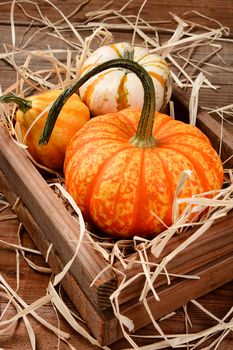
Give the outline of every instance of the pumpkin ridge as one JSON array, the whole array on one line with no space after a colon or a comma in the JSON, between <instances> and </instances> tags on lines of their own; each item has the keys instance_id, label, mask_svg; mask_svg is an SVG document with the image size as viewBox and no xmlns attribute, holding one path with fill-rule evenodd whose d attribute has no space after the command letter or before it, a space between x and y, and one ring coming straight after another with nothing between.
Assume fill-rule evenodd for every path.
<instances>
[{"instance_id":1,"label":"pumpkin ridge","mask_svg":"<svg viewBox=\"0 0 233 350\"><path fill-rule=\"evenodd\" d=\"M186 133L186 128L183 128L183 132L177 132L179 133L174 132L174 134L170 134L163 136L159 137L157 134L158 141L162 143L166 143L166 139L174 138L175 137L177 141L180 135L181 136L189 136L198 140L200 140L200 134L194 134L187 132ZM203 136L202 140L205 141L209 141L207 137L203 134ZM174 140L172 140L172 144L174 144ZM181 144L179 141L178 144ZM187 144L184 145L188 146ZM169 142L168 144L170 144Z\"/></svg>"},{"instance_id":2,"label":"pumpkin ridge","mask_svg":"<svg viewBox=\"0 0 233 350\"><path fill-rule=\"evenodd\" d=\"M81 146L80 144L76 144L75 139L74 137L72 140L73 146L72 153L77 151L81 151L84 148L91 143L92 143L95 141L103 141L101 140L107 141L108 146L110 144L109 141L109 140L114 141L119 141L119 147L121 147L121 143L123 143L125 145L126 142L123 140L115 139L111 139L107 136L105 137L100 137L93 139L95 138L88 138L88 139L84 141L83 140ZM69 147L68 150L66 153L66 155L64 163L64 171L66 171L67 166L70 161L73 158L69 156ZM105 141L104 146L106 143Z\"/></svg>"},{"instance_id":3,"label":"pumpkin ridge","mask_svg":"<svg viewBox=\"0 0 233 350\"><path fill-rule=\"evenodd\" d=\"M164 89L166 85L166 82L164 78L158 74L152 71L148 71L148 75L149 74L155 79L158 81L159 81L162 86L164 90L164 95L165 93L165 89Z\"/></svg>"},{"instance_id":4,"label":"pumpkin ridge","mask_svg":"<svg viewBox=\"0 0 233 350\"><path fill-rule=\"evenodd\" d=\"M137 125L135 125L135 122L129 117L129 113L126 113L126 110L127 111L131 112L132 110L135 114L135 110L134 110L130 107L128 108L126 108L118 112L115 112L106 114L107 117L105 119L99 120L98 118L98 124L101 123L105 125L107 124L114 127L115 128L119 129L127 136L127 140L132 137L132 135L136 133ZM117 124L114 123L114 120L109 120L110 118L108 117L115 117L115 114L117 114L117 119L121 121L119 122L122 122L122 127ZM139 113L141 112L139 111L138 111Z\"/></svg>"},{"instance_id":5,"label":"pumpkin ridge","mask_svg":"<svg viewBox=\"0 0 233 350\"><path fill-rule=\"evenodd\" d=\"M96 117L90 120L88 124L84 125L84 127L79 130L78 136L81 137L91 130L95 135L96 133L95 126L98 125L97 130L100 129L99 126L101 124L105 126L106 124L121 131L126 137L127 141L136 131L135 125L131 122L132 130L129 130L129 128L126 122L126 118L125 114L121 113L123 111L119 111L118 114L121 114L121 118L118 117L122 123L122 127L118 124L115 123L114 120L109 120L112 118L110 117L115 117L114 113L110 114L106 114L107 118L102 119L99 117L104 117L102 116ZM128 123L128 118L127 121Z\"/></svg>"},{"instance_id":6,"label":"pumpkin ridge","mask_svg":"<svg viewBox=\"0 0 233 350\"><path fill-rule=\"evenodd\" d=\"M146 57L152 54L148 52L142 56L138 59L135 61L138 62L138 63ZM142 63L142 65L143 65L143 64Z\"/></svg>"},{"instance_id":7,"label":"pumpkin ridge","mask_svg":"<svg viewBox=\"0 0 233 350\"><path fill-rule=\"evenodd\" d=\"M123 113L121 114L125 120L125 124L128 125L130 125L132 129L130 130L127 131L131 134L128 134L130 138L131 137L136 133L137 125L135 125L135 124L128 116L128 114ZM120 113L123 111L118 112Z\"/></svg>"},{"instance_id":8,"label":"pumpkin ridge","mask_svg":"<svg viewBox=\"0 0 233 350\"><path fill-rule=\"evenodd\" d=\"M156 111L155 116L155 121L153 131L153 135L157 136L155 137L157 138L161 130L161 133L163 133L163 127L169 122L173 121L175 119L171 119L173 118L167 116L167 118L163 120L158 123L158 121L159 113L158 115ZM156 121L157 118L157 123Z\"/></svg>"},{"instance_id":9,"label":"pumpkin ridge","mask_svg":"<svg viewBox=\"0 0 233 350\"><path fill-rule=\"evenodd\" d=\"M145 180L145 149L141 148L140 151L141 158L140 156L140 166L139 164L140 169L138 179L137 189L136 194L137 192L137 197L135 202L134 209L132 216L131 228L129 230L129 235L131 236L132 234L135 235L135 232L138 232L138 222L141 205L141 198L143 194L144 196L144 191L142 194L141 188L144 188Z\"/></svg>"},{"instance_id":10,"label":"pumpkin ridge","mask_svg":"<svg viewBox=\"0 0 233 350\"><path fill-rule=\"evenodd\" d=\"M187 143L182 144L184 143L179 143L179 145L183 145L183 146L192 148L193 149L199 153L201 154L201 155L204 159L205 160L205 164L208 164L209 162L210 156L209 158L208 153L203 152L199 149L192 145L186 144ZM217 174L217 175L220 182L224 181L222 179L222 173L221 175L218 171ZM211 146L211 144L208 138L207 139L208 142ZM217 156L217 153L216 152L213 148L214 154L215 152Z\"/></svg>"},{"instance_id":11,"label":"pumpkin ridge","mask_svg":"<svg viewBox=\"0 0 233 350\"><path fill-rule=\"evenodd\" d=\"M191 165L195 170L198 178L199 178L200 181L204 191L202 192L208 191L209 188L211 188L208 178L205 174L205 171L200 164L200 162L197 162L190 154L186 154L186 152L183 152L179 149L171 147L168 147L171 145L167 145L165 146L161 146L161 148L168 149L169 149L177 153L178 153L187 159ZM195 147L191 145L183 144L183 145L187 147L194 149L204 158L203 152L202 154L200 151L201 150L195 149ZM178 146L182 144L180 143L179 142Z\"/></svg>"},{"instance_id":12,"label":"pumpkin ridge","mask_svg":"<svg viewBox=\"0 0 233 350\"><path fill-rule=\"evenodd\" d=\"M115 128L119 129L128 137L126 138L131 137L132 133L131 131L126 128L120 127L119 125L113 124L115 123L108 120L98 120L98 124L102 124L106 125L107 124L114 127ZM133 129L133 134L136 130L136 129L132 122L131 125ZM123 115L124 119L126 119L126 117L127 116ZM128 123L128 118L127 121Z\"/></svg>"},{"instance_id":13,"label":"pumpkin ridge","mask_svg":"<svg viewBox=\"0 0 233 350\"><path fill-rule=\"evenodd\" d=\"M166 180L167 188L167 193L169 200L169 207L167 211L167 213L163 220L164 224L168 226L172 223L172 207L174 198L174 194L172 180L171 181L172 177L170 175L170 170L168 166L167 166L162 158L159 154L158 150L155 148L153 151L154 155L159 159L160 163L161 164L164 171L163 172L165 176ZM161 220L163 219L161 218L160 218Z\"/></svg>"},{"instance_id":14,"label":"pumpkin ridge","mask_svg":"<svg viewBox=\"0 0 233 350\"><path fill-rule=\"evenodd\" d=\"M160 62L156 62L150 63L151 62L146 62L144 65L144 67L147 71L148 73L153 72L156 74L154 71L155 69L156 71L156 68L160 70L163 75L163 72L165 76L163 79L165 80L165 82L164 86L166 86L166 79L165 77L169 77L168 73L167 72L167 66L165 65L161 65L161 63Z\"/></svg>"},{"instance_id":15,"label":"pumpkin ridge","mask_svg":"<svg viewBox=\"0 0 233 350\"><path fill-rule=\"evenodd\" d=\"M153 66L158 67L165 71L167 70L164 68L168 67L168 64L164 61L161 60L161 59L157 61L152 60L154 61L147 61L142 65L147 66L147 65L149 66Z\"/></svg>"},{"instance_id":16,"label":"pumpkin ridge","mask_svg":"<svg viewBox=\"0 0 233 350\"><path fill-rule=\"evenodd\" d=\"M117 194L115 198L114 209L115 214L117 211L116 208L118 204L118 200L120 196L120 191L123 180L123 177L121 177L118 187ZM123 172L125 173L127 170L127 168L129 168L131 160L133 159L131 158L132 159L128 161L130 162L125 163L125 167ZM115 217L113 219L113 227L114 227L117 221L118 216L117 218L116 214ZM129 235L130 237L131 233L134 233L133 229L129 229ZM135 192L138 194L138 191ZM133 225L132 225L133 227L135 226Z\"/></svg>"},{"instance_id":17,"label":"pumpkin ridge","mask_svg":"<svg viewBox=\"0 0 233 350\"><path fill-rule=\"evenodd\" d=\"M107 143L110 143L112 141L117 141L117 142L125 144L126 143L124 139L122 139L114 138L109 136L101 137L102 136L98 137L88 138L88 140L84 141L83 141L82 145L79 145L78 147L79 151L81 149L90 143L97 141L100 141L105 140L110 141Z\"/></svg>"},{"instance_id":18,"label":"pumpkin ridge","mask_svg":"<svg viewBox=\"0 0 233 350\"><path fill-rule=\"evenodd\" d=\"M153 79L154 79L160 83L163 89L163 98L162 109L166 104L166 81L162 76L157 73L154 72L150 70L146 71L149 73L152 78Z\"/></svg>"},{"instance_id":19,"label":"pumpkin ridge","mask_svg":"<svg viewBox=\"0 0 233 350\"><path fill-rule=\"evenodd\" d=\"M94 90L95 89L97 84L107 75L113 70L109 69L103 73L101 73L95 76L91 84L88 84L83 96L82 100L86 105L90 105L90 101Z\"/></svg>"},{"instance_id":20,"label":"pumpkin ridge","mask_svg":"<svg viewBox=\"0 0 233 350\"><path fill-rule=\"evenodd\" d=\"M123 58L123 57L120 51L116 45L115 44L111 44L110 46L117 54L119 58Z\"/></svg>"},{"instance_id":21,"label":"pumpkin ridge","mask_svg":"<svg viewBox=\"0 0 233 350\"><path fill-rule=\"evenodd\" d=\"M132 148L132 146L130 144L125 147L123 147L114 152L115 153L110 154L108 158L103 162L99 168L97 173L94 179L91 183L88 188L88 193L86 197L85 204L85 208L84 210L89 219L90 217L91 219L91 211L92 211L91 207L92 203L91 204L93 194L95 193L95 190L100 182L101 182L101 178L105 170L112 161L114 157L118 155L119 153L124 151L127 149Z\"/></svg>"}]
</instances>

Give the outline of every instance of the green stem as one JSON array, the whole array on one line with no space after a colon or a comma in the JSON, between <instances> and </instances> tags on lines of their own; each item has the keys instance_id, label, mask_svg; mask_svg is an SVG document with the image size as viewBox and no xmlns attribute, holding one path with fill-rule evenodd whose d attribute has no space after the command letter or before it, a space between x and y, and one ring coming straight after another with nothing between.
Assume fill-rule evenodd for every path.
<instances>
[{"instance_id":1,"label":"green stem","mask_svg":"<svg viewBox=\"0 0 233 350\"><path fill-rule=\"evenodd\" d=\"M128 44L124 49L123 56L124 59L131 60L133 61L134 55L134 49L132 45Z\"/></svg>"},{"instance_id":2,"label":"green stem","mask_svg":"<svg viewBox=\"0 0 233 350\"><path fill-rule=\"evenodd\" d=\"M63 106L69 97L89 79L95 75L105 70L118 67L119 68L127 69L135 73L141 81L144 89L144 101L141 115L135 136L129 141L134 145L141 148L154 146L157 143L152 134L153 129L155 106L155 92L152 79L143 67L136 62L124 59L115 59L101 64L88 72L76 82L64 91L53 104L50 110L40 139L39 144L46 144L49 140L57 118Z\"/></svg>"},{"instance_id":3,"label":"green stem","mask_svg":"<svg viewBox=\"0 0 233 350\"><path fill-rule=\"evenodd\" d=\"M19 109L20 110L25 113L31 108L31 101L29 100L24 99L17 96L12 93L7 93L9 94L3 95L0 98L0 103L8 103L13 102L17 104Z\"/></svg>"}]
</instances>

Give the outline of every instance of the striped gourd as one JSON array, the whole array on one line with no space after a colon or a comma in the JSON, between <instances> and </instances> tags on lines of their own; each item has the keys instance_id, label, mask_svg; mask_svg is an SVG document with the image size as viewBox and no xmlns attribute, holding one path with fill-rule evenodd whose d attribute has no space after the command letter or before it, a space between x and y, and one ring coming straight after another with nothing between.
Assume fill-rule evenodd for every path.
<instances>
[{"instance_id":1,"label":"striped gourd","mask_svg":"<svg viewBox=\"0 0 233 350\"><path fill-rule=\"evenodd\" d=\"M143 88L139 78L132 72L128 70L120 68L112 68L95 76L82 86L79 91L82 100L89 108L92 115L94 116L111 112L115 112L130 107L141 109L143 104ZM114 59L123 58L130 59L139 63L151 75L155 88L155 98L156 110L160 112L170 99L172 87L170 70L165 60L159 55L149 53L147 49L142 47L134 47L124 42L101 47L94 51L84 63L81 70L81 77L90 70L102 63Z\"/></svg>"}]
</instances>

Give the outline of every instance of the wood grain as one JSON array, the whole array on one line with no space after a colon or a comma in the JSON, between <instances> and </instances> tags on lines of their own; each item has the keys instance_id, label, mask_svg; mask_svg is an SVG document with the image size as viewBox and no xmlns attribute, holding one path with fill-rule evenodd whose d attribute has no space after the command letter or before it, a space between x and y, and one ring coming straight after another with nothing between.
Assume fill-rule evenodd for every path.
<instances>
[{"instance_id":1,"label":"wood grain","mask_svg":"<svg viewBox=\"0 0 233 350\"><path fill-rule=\"evenodd\" d=\"M18 295L29 304L44 296L52 274L45 274L32 270L20 254L19 261L20 270L19 281ZM38 314L53 325L70 334L69 342L78 348L90 350L96 350L99 348L90 343L77 333L73 331L71 327L64 320L61 315L57 315L52 305L49 303L38 309ZM31 349L26 329L23 321L21 319L14 327L0 336L0 346L5 349L17 349L21 348L27 350ZM0 258L0 272L10 286L15 290L17 286L16 281L16 251L1 243L0 246L1 251ZM54 334L44 327L33 318L29 316L29 320L35 333L37 341L37 349L53 350L58 347L59 342L55 334ZM19 222L18 218L10 221L0 221L0 236L2 241L14 244L18 244L17 233ZM35 264L46 267L47 266L42 256L29 253L25 255ZM21 237L24 246L33 249L37 249L25 230ZM61 293L68 307L77 315L77 311L61 289ZM7 305L7 300L0 296L0 315ZM4 319L9 318L15 314L15 309L11 306L8 308ZM68 345L61 341L58 349L67 350ZM5 209L4 215L12 213L11 209ZM84 323L79 323L88 330ZM3 215L0 212L0 217Z\"/></svg>"},{"instance_id":2,"label":"wood grain","mask_svg":"<svg viewBox=\"0 0 233 350\"><path fill-rule=\"evenodd\" d=\"M195 270L204 266L207 264L214 263L220 258L228 254L233 254L233 226L232 228L233 211L228 217L215 223L202 237L195 241L187 248L179 254L177 255L175 259L170 261L166 266L168 273L173 274L178 274L183 275L191 273ZM162 260L165 257L189 237L191 236L192 230L190 230L191 232L187 232L173 238L166 246L159 258L155 258L151 253L148 253L148 258L151 263L159 264ZM119 299L120 304L122 304L137 297L139 297L146 278L143 276L138 278L135 282L131 283L126 290L122 290ZM121 264L116 264L116 268L125 273L127 280L133 277L133 276L142 272L142 266L136 263L132 268L127 271L122 268ZM154 285L156 289L161 286L167 286L167 276L158 276ZM223 230L222 225L226 228ZM189 259L191 255L193 259ZM153 267L150 271L154 271ZM170 277L172 281L174 278Z\"/></svg>"},{"instance_id":3,"label":"wood grain","mask_svg":"<svg viewBox=\"0 0 233 350\"><path fill-rule=\"evenodd\" d=\"M3 170L0 174L0 190L13 206L14 210L36 244L45 257L51 243L52 247L48 262L54 274L58 273L75 253L75 246L69 246L76 239L74 233L79 229L78 224L74 224L73 219L58 200L28 160L23 151L14 144L5 130L0 127L0 158ZM200 277L199 281L185 280L178 282L173 278L171 286L167 285L166 278L159 278L155 286L161 298L159 304L152 296L148 298L148 303L156 319L176 309L192 299L203 295L229 281L233 278L233 247L232 224L233 213L216 224L199 240L191 245L174 259L167 267L169 273L184 274L193 274ZM66 291L74 304L99 342L104 345L113 343L122 337L121 329L115 317L111 308L107 308L110 304L109 297L116 287L116 276L113 272L101 275L97 282L97 288L90 287L91 281L89 275L88 262L91 266L92 279L96 276L98 270L104 269L104 260L90 246L84 245L62 283ZM138 301L143 285L144 279L139 279L120 295L119 301L124 315L134 320L135 331L150 323L150 319L145 311L143 303ZM175 237L167 247L160 258L149 257L151 262L160 263L161 259L190 236L190 231L185 234ZM142 271L137 266L133 265L130 271L126 271L127 279ZM88 242L88 232L83 240ZM179 295L179 298L174 298L174 295ZM120 270L120 266L115 267Z\"/></svg>"},{"instance_id":4,"label":"wood grain","mask_svg":"<svg viewBox=\"0 0 233 350\"><path fill-rule=\"evenodd\" d=\"M158 21L166 21L163 28L174 28L176 24L171 22L170 12L180 15L187 11L194 10L199 11L206 15L221 21L225 26L229 26L231 32L229 38L232 38L233 21L232 23L233 6L231 0L214 0L210 3L206 0L196 1L192 0L189 2L165 0L164 2L148 0L142 12L143 18ZM199 100L201 106L212 108L224 106L232 103L233 95L232 85L233 73L232 67L233 47L231 42L219 42L222 47L220 54L224 61L220 61L217 57L211 59L210 64L222 64L222 70L213 66L208 67L210 81L220 86L217 91L206 89L202 90ZM21 268L20 273L20 292L23 298L29 303L44 295L50 276L43 275L32 271L24 261L20 259ZM199 299L204 306L221 319L232 306L233 298L233 286L232 282ZM30 347L25 329L21 321L19 325L13 333L13 331L0 337L0 346L9 350L22 349L29 350ZM16 263L14 250L5 247L0 244L0 271L12 286L16 287ZM16 3L14 16L16 37L16 46L20 43L22 36L28 39L30 34L26 32L30 24L32 25L30 33L42 27L38 20L32 22L32 18L27 18ZM6 50L1 45L5 43L11 45L10 12L11 2L0 1L0 36L1 54ZM38 350L58 348L58 342L56 337L32 320L33 327L36 331ZM188 303L188 309L193 325L189 332L200 331L216 323L202 313L199 309ZM179 308L175 316L159 323L166 334L185 332L184 312ZM18 220L0 221L0 238L8 241L17 243L17 230L19 224ZM49 46L64 48L64 43L42 32L36 38L29 47L29 49L44 48ZM97 349L86 341L69 327L62 317L59 322L62 329L70 331L71 337L71 344L78 349L87 350ZM6 62L0 60L1 81L3 90L15 82L16 75L12 67ZM88 11L97 10L104 4L102 0L93 0L72 17L72 21L76 26L85 19L85 15ZM52 0L52 2L67 15L73 11L78 4L73 0ZM52 10L45 1L37 0L43 13L53 22L62 18L57 10ZM47 305L39 310L42 315L56 325L58 320L51 305ZM233 339L232 332L221 343L217 350L232 350ZM136 15L142 3L138 0L134 0L128 7L126 13ZM114 39L119 40L125 40L132 37L132 32L128 33L122 31L114 32ZM39 16L35 4L21 2L32 16ZM130 346L124 339L111 346L112 350L121 350ZM224 122L224 127L228 132L228 137L232 143L233 126L228 122ZM203 48L197 52L195 57L199 60L209 52L204 46ZM155 334L154 326L150 325L141 331L141 334ZM46 67L46 62L34 60L33 68ZM118 9L125 3L121 0L113 3L112 7ZM137 340L139 344L144 345L150 341L139 337ZM204 18L200 21L207 26L215 24ZM7 301L0 299L0 310L4 309ZM25 234L26 242L29 246L34 246L27 234ZM42 257L32 257L38 262L45 264ZM65 294L64 298L71 308L76 311ZM61 343L59 349L69 349L68 345ZM166 40L170 35L162 34L162 40ZM8 314L12 315L15 310L9 309ZM189 16L189 19L197 20L195 16ZM213 120L221 121L215 115ZM89 32L82 32L83 37ZM218 147L218 140L215 145ZM2 165L0 161L0 170Z\"/></svg>"},{"instance_id":5,"label":"wood grain","mask_svg":"<svg viewBox=\"0 0 233 350\"><path fill-rule=\"evenodd\" d=\"M233 125L222 122L222 129L220 126L221 122L221 118L208 113L199 106L199 111L197 117L196 126L202 130L208 137L212 145L215 149L220 155L223 162L225 161L224 168L229 169L233 168L233 160L232 156L233 144ZM175 108L175 112L176 118L185 122L189 122L188 115L189 105L186 94L179 88L173 87L173 100Z\"/></svg>"},{"instance_id":6,"label":"wood grain","mask_svg":"<svg viewBox=\"0 0 233 350\"><path fill-rule=\"evenodd\" d=\"M201 282L195 280L190 283L188 280L178 280L169 287L162 287L158 289L159 295L161 299L159 303L154 301L153 297L149 297L148 301L155 317L158 318L164 314L164 309L168 313L171 307L174 309L174 304L172 307L170 302L177 303L176 298L171 298L170 294L179 295L180 302L190 299L190 290L191 288L193 297L197 297L200 290L197 285ZM218 260L218 262L213 265L209 264L209 268L204 268L194 271L193 274L199 275L201 279L204 279L206 293L209 287L211 289L222 283L222 279L226 280L226 274L233 273L233 256L231 254ZM87 299L83 294L76 282L69 273L63 282L64 286L69 293L76 306L78 305L82 315L87 320L91 317L93 322L97 321L99 316L92 307L91 309ZM122 308L122 312L128 317L134 321L136 330L141 327L142 318L145 325L151 322L150 321L142 305L136 298L134 302L126 303ZM102 327L106 337L111 337L107 340L112 341L116 336L116 339L121 336L118 324L105 313L106 321L105 327L103 323L104 315L102 314L98 324L97 322L94 329L99 331L99 328ZM7 273L5 273L9 283L14 285L16 280L15 272L6 268ZM26 293L28 302L32 302L41 296L36 293L34 289L29 289L30 293ZM54 270L58 269L61 264L57 256L56 259L51 261L56 264L52 266ZM30 283L37 283L38 278L38 274L34 274ZM15 232L18 227L18 220L14 220L12 228ZM21 278L25 273L25 264L20 270ZM40 233L40 230L34 221L34 228L35 232ZM44 265L43 261L33 258L34 262ZM25 213L25 209L18 213L21 218ZM2 221L0 228L6 227L6 222ZM27 236L26 245L27 246L32 245ZM229 303L232 303L231 293L229 293ZM43 306L43 316L48 315ZM7 266L7 260L5 260L5 264L1 264L2 267ZM226 303L228 299L224 298L224 303ZM6 240L6 235L1 238ZM68 305L73 308L68 300ZM136 317L139 312L140 317ZM29 222L33 223L33 219ZM25 290L22 296L24 296Z\"/></svg>"},{"instance_id":7,"label":"wood grain","mask_svg":"<svg viewBox=\"0 0 233 350\"><path fill-rule=\"evenodd\" d=\"M19 294L29 304L45 295L47 286L50 278L49 274L44 274L33 271L21 257L20 260L20 283ZM232 305L233 295L233 281L207 295L197 300L201 304L218 317L221 318L226 314ZM59 321L52 306L49 304L38 309L39 314L54 325L71 334L69 341L76 349L89 350L97 350L98 348L90 344L83 338L71 329L69 325L59 315ZM22 321L20 321L17 328L0 337L0 343L3 348L15 350L21 348L27 350L31 349L25 327ZM0 271L9 284L14 288L16 287L16 256L14 250L1 245L0 264ZM42 350L46 349L53 350L59 345L56 336L40 325L34 319L29 317L37 338L37 349ZM209 318L190 302L188 305L188 312L192 322L192 327L188 332L199 332L217 323ZM179 308L174 316L163 321L158 322L166 334L185 332L184 312ZM18 219L9 221L0 221L0 231L1 239L7 242L16 244L18 243L16 234L19 223ZM231 350L233 338L231 334L228 336L219 347L219 350ZM46 265L42 257L27 253L27 257L37 264L45 267ZM129 346L125 340L121 340L111 346L111 350L121 350ZM35 246L26 232L22 235L23 245L35 249ZM156 335L156 333L151 324L136 334ZM74 307L62 290L62 295L65 301L72 311L77 313ZM12 307L7 310L6 318L11 316L16 312ZM139 337L137 341L140 345L144 345L150 341ZM69 347L62 341L58 348L62 350L68 350ZM0 297L1 310L4 310L7 301ZM13 213L8 209L0 214L0 216Z\"/></svg>"},{"instance_id":8,"label":"wood grain","mask_svg":"<svg viewBox=\"0 0 233 350\"><path fill-rule=\"evenodd\" d=\"M194 0L187 2L180 1L178 4L171 0L166 0L162 2L158 0L148 0L144 7L142 15L145 20L154 20L159 22L163 21L172 22L171 16L168 14L171 12L181 16L185 13L194 10L219 21L225 20L223 24L233 30L232 16L233 16L232 4L231 0L224 0L224 4L222 0L217 0L210 2L207 0L202 0L197 2ZM62 18L59 12L61 9L66 16L73 12L81 2L77 3L72 0L66 0L66 4L64 7L63 0L53 0L52 3L58 10L49 6L50 10L48 14L48 5L42 1L37 1L43 15L48 17L52 21L60 20ZM92 0L89 4L83 6L79 12L72 17L72 21L76 24L86 18L86 13L93 11L98 11L105 3L101 0ZM0 23L10 25L10 16L11 2L6 3L2 2L0 9ZM16 24L24 25L30 22L30 17L28 19L16 3L14 17ZM141 0L135 0L127 6L126 14L135 16L139 11L142 4ZM35 4L28 3L24 6L28 13L36 18L40 18ZM125 1L119 0L117 2L113 2L113 6L108 7L119 11L125 4ZM194 20L195 14L191 13L188 18ZM206 25L209 21L203 18L201 22ZM169 23L166 23L166 27L169 27Z\"/></svg>"},{"instance_id":9,"label":"wood grain","mask_svg":"<svg viewBox=\"0 0 233 350\"><path fill-rule=\"evenodd\" d=\"M39 173L19 147L12 142L6 130L0 126L0 157L1 169L4 175L12 185L12 189L21 199L32 215L37 223L42 229L43 237L39 236L36 243L40 245L41 239L47 244L40 247L45 257L51 243L55 253L62 259L63 267L73 256L76 248L75 243L79 238L80 227L77 221L73 219L64 206L49 187ZM97 275L107 266L103 258L97 253L93 254L93 249L89 243L88 235L84 235L83 241L87 244L81 244L77 257L70 269L84 291L93 304L100 308L106 307L105 302L108 301L107 292L110 294L116 285L116 280L115 275L108 269L101 276L91 289L90 286ZM105 295L105 299L102 298L102 289L106 282ZM3 194L8 197L9 191ZM103 299L105 304L102 305ZM9 196L8 200L12 199Z\"/></svg>"},{"instance_id":10,"label":"wood grain","mask_svg":"<svg viewBox=\"0 0 233 350\"><path fill-rule=\"evenodd\" d=\"M62 280L61 283L69 297L75 306L82 318L89 327L89 333L91 328L93 334L100 343L110 343L112 340L112 333L109 329L114 329L118 327L118 322L113 315L112 310L101 311L101 305L96 305L90 297L90 291L88 294L86 289L83 290L83 286L72 273L72 269L70 269ZM23 224L25 229L30 232L30 236L36 246L45 256L50 243L44 232L44 228L39 225L26 206L21 200L16 201L18 199L14 189L1 171L0 172L0 190L12 205L13 210L17 215L19 219ZM48 259L48 266L51 267L53 275L58 274L64 267L64 262L62 259L63 256L58 252L54 246L52 246ZM105 286L101 284L101 289L104 294L99 296L103 298L104 306L109 306L109 300L106 292L111 293L115 290L109 283ZM17 230L13 227L14 232ZM94 264L93 258L91 263ZM86 273L83 270L83 275ZM106 302L107 299L108 305Z\"/></svg>"},{"instance_id":11,"label":"wood grain","mask_svg":"<svg viewBox=\"0 0 233 350\"><path fill-rule=\"evenodd\" d=\"M188 281L184 279L175 283L173 282L170 287L167 286L163 286L157 291L160 298L159 302L155 301L154 296L148 297L147 301L150 306L151 311L155 319L168 314L173 310L177 310L177 299L182 300L182 301L179 307L183 305L182 302L185 301L185 305L190 300L190 296L193 295L191 299L195 299L203 295L207 294L210 290L218 288L222 284L222 280L228 279L227 283L233 279L233 256L231 252L230 254L226 255L215 261L215 264L210 263L197 270L193 270L192 273L200 277L200 279ZM122 308L122 313L134 321L135 329L141 328L142 322L146 325L150 323L151 321L142 303L133 300ZM173 298L172 295L176 295L180 298ZM231 274L227 275L230 270Z\"/></svg>"}]
</instances>

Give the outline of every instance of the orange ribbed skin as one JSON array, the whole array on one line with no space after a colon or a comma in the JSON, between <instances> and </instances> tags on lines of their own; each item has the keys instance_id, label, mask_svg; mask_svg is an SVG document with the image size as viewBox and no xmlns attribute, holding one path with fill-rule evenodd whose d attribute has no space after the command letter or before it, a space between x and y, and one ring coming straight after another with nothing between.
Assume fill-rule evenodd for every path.
<instances>
[{"instance_id":1,"label":"orange ribbed skin","mask_svg":"<svg viewBox=\"0 0 233 350\"><path fill-rule=\"evenodd\" d=\"M38 143L46 120L48 115L48 110L43 115L35 124L30 131L24 142L28 147L30 153L37 162L51 169L62 169L63 166L66 148L72 137L90 118L89 108L83 103L77 94L73 94L67 101L63 107L59 115L52 133L50 141L47 145L39 145ZM22 134L22 142L27 131L33 122L43 111L46 108L54 102L62 92L62 90L56 90L50 91L41 94L28 97L27 100L33 101L30 109L25 113L19 110L16 112L16 122L19 123Z\"/></svg>"},{"instance_id":2,"label":"orange ribbed skin","mask_svg":"<svg viewBox=\"0 0 233 350\"><path fill-rule=\"evenodd\" d=\"M172 206L178 179L182 171L188 169L192 170L192 175L183 188L179 197L188 197L200 193L221 188L223 181L223 170L221 161L208 139L198 128L173 119L165 114L155 113L155 117L153 134L157 142L156 146L149 148L137 148L128 142L135 135L140 112L129 108L117 113L113 113L97 117L89 121L73 138L68 146L65 159L64 167L66 188L77 203L87 221L95 225L107 234L123 238L135 236L150 237L162 231L165 227L161 222L168 226L172 224Z\"/></svg>"}]
</instances>

